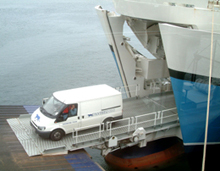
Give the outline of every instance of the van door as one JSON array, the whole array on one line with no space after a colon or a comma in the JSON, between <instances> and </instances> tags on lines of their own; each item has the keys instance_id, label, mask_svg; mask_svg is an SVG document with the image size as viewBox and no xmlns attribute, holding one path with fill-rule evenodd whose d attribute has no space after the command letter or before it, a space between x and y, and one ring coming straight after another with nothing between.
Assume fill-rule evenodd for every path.
<instances>
[{"instance_id":1,"label":"van door","mask_svg":"<svg viewBox=\"0 0 220 171\"><path fill-rule=\"evenodd\" d=\"M79 116L78 105L79 104L70 104L72 105L68 105L61 113L59 117L60 119L60 121L58 123L60 127L64 129L67 134L73 132L74 128L78 128L81 124L81 120Z\"/></svg>"},{"instance_id":2,"label":"van door","mask_svg":"<svg viewBox=\"0 0 220 171\"><path fill-rule=\"evenodd\" d=\"M81 124L82 122L82 127L89 126L91 125L98 124L100 123L102 119L101 112L101 101L100 99L96 99L94 100L86 101L81 103L81 110L82 120Z\"/></svg>"}]
</instances>

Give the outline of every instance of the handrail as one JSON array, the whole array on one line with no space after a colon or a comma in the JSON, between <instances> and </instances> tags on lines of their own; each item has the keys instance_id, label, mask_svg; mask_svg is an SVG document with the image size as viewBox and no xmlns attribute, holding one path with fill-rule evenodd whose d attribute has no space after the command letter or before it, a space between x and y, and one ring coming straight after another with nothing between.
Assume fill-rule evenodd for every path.
<instances>
[{"instance_id":1,"label":"handrail","mask_svg":"<svg viewBox=\"0 0 220 171\"><path fill-rule=\"evenodd\" d=\"M75 137L76 141L75 144L79 143L78 142L78 137L80 137L78 134L79 131L85 130L91 128L99 127L99 131L98 131L95 132L86 134L87 136L91 134L97 133L98 132L99 134L99 138L101 138L101 132L105 130L102 130L102 125L103 127L104 123L101 124L96 124L84 127L76 128L73 130L72 137L73 139ZM76 133L76 134L74 137L74 133ZM84 134L83 136L85 136Z\"/></svg>"},{"instance_id":2,"label":"handrail","mask_svg":"<svg viewBox=\"0 0 220 171\"><path fill-rule=\"evenodd\" d=\"M131 118L126 118L122 119L113 121L110 122L110 129L109 127L110 133L110 137L112 132L111 131L111 130L116 128L118 127L112 128L112 124L116 123L115 124L118 122L128 121L128 124L126 125L128 128L128 132L130 132ZM117 128L123 127L121 126Z\"/></svg>"},{"instance_id":3,"label":"handrail","mask_svg":"<svg viewBox=\"0 0 220 171\"><path fill-rule=\"evenodd\" d=\"M84 138L82 142L91 141L92 140L104 138L113 136L126 133L130 133L131 131L135 131L139 126L137 125L140 125L145 128L155 127L160 125L161 126L164 124L175 121L179 122L178 121L178 116L177 112L173 113L172 111L177 109L176 108L173 108L160 111L145 114L133 117L126 118L118 120L112 121L108 123L110 127L105 130L104 129L104 123L101 124L97 124L89 126L74 129L72 136L75 140L75 146L79 143L81 143L80 138L81 138L85 137L89 137L88 140L84 140L86 139ZM81 135L78 135L79 131L91 128L97 128L98 126L98 131L93 132ZM176 119L170 119L167 123L166 121L164 122L165 119L172 118L172 117L176 117ZM149 117L149 119L143 121L143 119L139 120L144 117ZM164 116L165 112L169 112L168 111L172 112L167 114L169 114L168 116ZM94 137L96 138L92 138L92 134ZM149 116L153 116L152 118Z\"/></svg>"}]
</instances>

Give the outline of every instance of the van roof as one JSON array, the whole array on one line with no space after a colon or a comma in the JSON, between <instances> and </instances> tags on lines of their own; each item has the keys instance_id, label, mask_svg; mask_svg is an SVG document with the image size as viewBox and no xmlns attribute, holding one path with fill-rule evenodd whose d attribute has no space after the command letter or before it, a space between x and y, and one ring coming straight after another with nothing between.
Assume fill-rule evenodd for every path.
<instances>
[{"instance_id":1,"label":"van roof","mask_svg":"<svg viewBox=\"0 0 220 171\"><path fill-rule=\"evenodd\" d=\"M54 92L53 95L56 98L62 102L66 104L71 104L79 102L84 101L101 98L108 96L112 96L116 95L121 94L120 92L113 88L107 85L103 84L104 85L99 85L84 87L73 89L66 90Z\"/></svg>"}]
</instances>

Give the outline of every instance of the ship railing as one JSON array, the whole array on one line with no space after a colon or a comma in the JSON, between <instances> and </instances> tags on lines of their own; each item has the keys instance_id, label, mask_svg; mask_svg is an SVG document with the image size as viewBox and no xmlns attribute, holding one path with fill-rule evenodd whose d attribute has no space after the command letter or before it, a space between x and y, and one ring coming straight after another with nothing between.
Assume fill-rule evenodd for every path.
<instances>
[{"instance_id":1,"label":"ship railing","mask_svg":"<svg viewBox=\"0 0 220 171\"><path fill-rule=\"evenodd\" d=\"M157 125L157 112L153 112L151 113L138 116L135 116L135 129L140 128L138 127L148 128L146 127L151 127Z\"/></svg>"},{"instance_id":2,"label":"ship railing","mask_svg":"<svg viewBox=\"0 0 220 171\"><path fill-rule=\"evenodd\" d=\"M132 93L134 93L137 98L138 96L138 91L140 91L140 87L139 84L134 84L136 85L131 85L118 87L114 88L123 94Z\"/></svg>"},{"instance_id":3,"label":"ship railing","mask_svg":"<svg viewBox=\"0 0 220 171\"><path fill-rule=\"evenodd\" d=\"M126 119L122 119L109 122L109 127L107 137L115 136L117 135L131 132L132 130L133 123L131 122L135 119L128 118L124 118Z\"/></svg>"},{"instance_id":4,"label":"ship railing","mask_svg":"<svg viewBox=\"0 0 220 171\"><path fill-rule=\"evenodd\" d=\"M175 121L179 122L179 118L177 114L177 108L170 108L172 109L162 110L160 113L161 116L160 117L161 122L160 123L161 125L169 122Z\"/></svg>"},{"instance_id":5,"label":"ship railing","mask_svg":"<svg viewBox=\"0 0 220 171\"><path fill-rule=\"evenodd\" d=\"M89 141L100 139L102 138L102 132L104 131L103 126L104 128L104 123L101 124L97 124L89 126L77 128L75 128L72 134L73 139L73 141L74 139L73 144L77 145L79 143L83 143ZM87 131L90 130L90 132ZM86 129L86 134L85 132Z\"/></svg>"},{"instance_id":6,"label":"ship railing","mask_svg":"<svg viewBox=\"0 0 220 171\"><path fill-rule=\"evenodd\" d=\"M162 126L171 123L178 123L179 121L177 112L176 108L172 108L170 109L164 110L136 116L113 121L107 123L107 126L104 125L104 123L75 129L72 135L73 139L73 143L76 147L78 145L77 144L95 141L99 140L98 141L99 143L108 141L109 138L113 136L120 137L119 139L123 140L121 139L131 138L134 131L141 127L143 127L148 133L157 131L157 129L161 129Z\"/></svg>"}]
</instances>

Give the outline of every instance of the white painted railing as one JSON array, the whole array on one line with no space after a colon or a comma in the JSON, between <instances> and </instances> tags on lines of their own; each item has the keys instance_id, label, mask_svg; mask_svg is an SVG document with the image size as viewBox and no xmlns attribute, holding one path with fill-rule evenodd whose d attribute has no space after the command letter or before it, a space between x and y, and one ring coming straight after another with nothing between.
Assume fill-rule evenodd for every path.
<instances>
[{"instance_id":1,"label":"white painted railing","mask_svg":"<svg viewBox=\"0 0 220 171\"><path fill-rule=\"evenodd\" d=\"M173 123L177 123L180 121L179 120L176 108L172 108L170 109L164 110L141 115L133 117L112 121L107 123L108 125L106 130L104 124L104 123L75 129L72 135L74 144L75 145L95 140L102 140L114 136L124 135L124 140L127 136L128 139L136 129L142 127L145 129L152 128L156 129L157 126L161 127L166 124Z\"/></svg>"},{"instance_id":2,"label":"white painted railing","mask_svg":"<svg viewBox=\"0 0 220 171\"><path fill-rule=\"evenodd\" d=\"M73 133L72 136L74 140L74 144L82 143L88 141L88 140L90 141L100 139L102 138L102 132L104 131L103 127L104 129L104 123L100 124L97 124L85 127L77 128L75 128ZM87 130L91 130L96 128L98 128L98 131L95 131L93 132L80 135L79 134L80 131Z\"/></svg>"}]
</instances>

